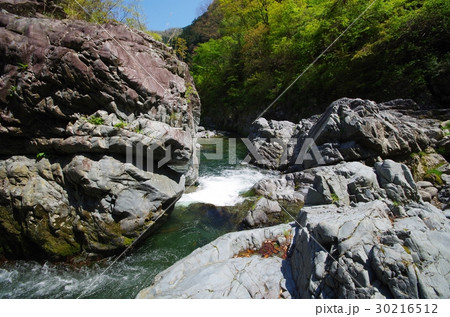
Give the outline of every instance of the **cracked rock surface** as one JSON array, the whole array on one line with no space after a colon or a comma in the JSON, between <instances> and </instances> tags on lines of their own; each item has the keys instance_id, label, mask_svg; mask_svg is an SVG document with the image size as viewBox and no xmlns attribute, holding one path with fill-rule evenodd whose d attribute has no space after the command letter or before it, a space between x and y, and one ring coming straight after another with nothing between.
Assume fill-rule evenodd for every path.
<instances>
[{"instance_id":1,"label":"cracked rock surface","mask_svg":"<svg viewBox=\"0 0 450 317\"><path fill-rule=\"evenodd\" d=\"M200 299L223 298L233 299L270 298L291 298L294 292L288 262L278 257L263 258L259 255L240 258L236 256L242 251L255 248L260 248L266 239L284 239L284 235L292 230L291 225L282 225L274 227L227 234L192 253L155 277L153 284L149 288L142 290L136 298L195 298Z\"/></svg>"},{"instance_id":2,"label":"cracked rock surface","mask_svg":"<svg viewBox=\"0 0 450 317\"><path fill-rule=\"evenodd\" d=\"M274 298L272 290L277 289L282 280L292 298L339 298L343 299L392 298L448 298L450 294L450 252L447 247L450 242L450 222L442 211L421 199L411 171L404 165L388 159L377 164L372 168L358 162L342 163L335 166L316 168L275 178L274 182L264 181L254 188L265 189L267 195L277 192L277 186L286 186L303 192L306 197L306 205L298 213L296 232L292 246L286 261L274 258L265 259L255 256L248 258L234 258L241 250L259 245L273 230L280 232L286 225L229 234L198 250L157 276L152 286L140 293L139 297L150 298L166 298L171 296L185 298L261 298L257 290L266 289L263 298ZM268 206L269 200L262 198L261 206L254 210L262 210ZM269 276L273 284L267 284ZM283 294L284 288L278 291Z\"/></svg>"},{"instance_id":3,"label":"cracked rock surface","mask_svg":"<svg viewBox=\"0 0 450 317\"><path fill-rule=\"evenodd\" d=\"M252 142L259 156L253 158L253 164L266 168L293 171L300 171L321 165L330 165L338 163L371 159L378 157L385 159L408 153L424 151L428 146L437 146L443 140L445 135L439 126L439 120L433 119L419 119L412 114L418 106L411 100L396 100L380 104L367 100L343 98L332 103L322 115L304 119L297 124L286 121L268 121L263 118L259 119L253 124L249 138ZM313 153L305 154L311 144L314 139L315 148Z\"/></svg>"},{"instance_id":4,"label":"cracked rock surface","mask_svg":"<svg viewBox=\"0 0 450 317\"><path fill-rule=\"evenodd\" d=\"M173 50L144 33L116 23L100 26L81 21L57 20L46 17L40 13L65 13L49 1L10 0L2 2L0 16L0 257L27 259L41 259L64 260L83 253L88 255L105 256L121 252L141 234L163 220L166 209L181 196L185 184L192 184L198 177L195 136L200 116L200 101L187 65L177 59ZM165 166L158 169L158 162L165 160Z\"/></svg>"}]
</instances>

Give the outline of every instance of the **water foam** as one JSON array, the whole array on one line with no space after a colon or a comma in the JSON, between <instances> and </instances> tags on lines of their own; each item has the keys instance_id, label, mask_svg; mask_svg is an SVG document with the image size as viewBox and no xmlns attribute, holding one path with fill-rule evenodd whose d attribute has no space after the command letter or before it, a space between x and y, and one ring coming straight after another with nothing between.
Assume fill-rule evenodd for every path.
<instances>
[{"instance_id":1,"label":"water foam","mask_svg":"<svg viewBox=\"0 0 450 317\"><path fill-rule=\"evenodd\" d=\"M194 203L200 203L211 204L217 206L232 206L244 201L240 194L250 189L257 182L267 176L267 174L249 167L244 167L246 168L225 170L219 175L210 175L199 177L199 188L194 192L184 195L177 204L185 206Z\"/></svg>"}]
</instances>

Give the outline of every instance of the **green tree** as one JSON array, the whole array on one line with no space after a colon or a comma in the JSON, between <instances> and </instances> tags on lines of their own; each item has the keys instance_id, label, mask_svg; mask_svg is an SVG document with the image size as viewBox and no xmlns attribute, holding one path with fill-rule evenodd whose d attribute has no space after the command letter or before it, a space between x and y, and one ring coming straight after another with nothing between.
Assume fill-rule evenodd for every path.
<instances>
[{"instance_id":1,"label":"green tree","mask_svg":"<svg viewBox=\"0 0 450 317\"><path fill-rule=\"evenodd\" d=\"M145 24L145 18L140 7L140 0L127 1L125 0L62 0L62 5L66 13L70 19L84 20L89 22L100 23L106 23L112 21L116 21L124 23L133 28L145 31L147 30Z\"/></svg>"},{"instance_id":2,"label":"green tree","mask_svg":"<svg viewBox=\"0 0 450 317\"><path fill-rule=\"evenodd\" d=\"M187 50L187 44L186 40L180 37L177 37L174 41L174 48L176 53L179 58L183 60L186 56Z\"/></svg>"},{"instance_id":3,"label":"green tree","mask_svg":"<svg viewBox=\"0 0 450 317\"><path fill-rule=\"evenodd\" d=\"M203 106L203 116L221 125L226 119L236 123L241 118L249 117L265 108L282 91L326 48L340 35L371 2L367 0L215 0L201 20L202 25L207 25L209 21L203 21L209 16L221 17L216 36L205 43L197 43L192 60L192 67ZM343 96L368 98L380 101L397 98L412 98L420 102L449 102L448 89L445 83L449 83L450 48L449 33L450 2L443 0L379 0L333 46L288 92L267 115L295 120L303 116L319 112L332 101ZM236 113L236 118L222 115Z\"/></svg>"}]
</instances>

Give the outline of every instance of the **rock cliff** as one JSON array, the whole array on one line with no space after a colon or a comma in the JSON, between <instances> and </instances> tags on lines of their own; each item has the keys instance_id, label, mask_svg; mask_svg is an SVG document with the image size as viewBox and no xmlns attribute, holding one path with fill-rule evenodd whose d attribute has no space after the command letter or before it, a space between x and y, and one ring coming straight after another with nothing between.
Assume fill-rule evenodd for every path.
<instances>
[{"instance_id":1,"label":"rock cliff","mask_svg":"<svg viewBox=\"0 0 450 317\"><path fill-rule=\"evenodd\" d=\"M58 20L47 18L39 14L41 1L19 1L21 9L10 1L3 4L0 19L0 254L15 258L39 258L62 259L81 253L107 255L119 252L165 217L167 210L183 193L184 185L194 183L198 175L195 152L197 127L200 114L200 101L186 64L178 60L172 50L146 34L115 23L100 26L80 21Z\"/></svg>"}]
</instances>

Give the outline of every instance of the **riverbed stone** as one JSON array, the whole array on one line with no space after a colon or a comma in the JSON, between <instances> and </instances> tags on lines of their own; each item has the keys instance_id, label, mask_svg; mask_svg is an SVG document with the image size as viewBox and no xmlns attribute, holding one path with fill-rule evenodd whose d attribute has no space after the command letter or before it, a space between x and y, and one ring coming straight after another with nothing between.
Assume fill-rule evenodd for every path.
<instances>
[{"instance_id":1,"label":"riverbed stone","mask_svg":"<svg viewBox=\"0 0 450 317\"><path fill-rule=\"evenodd\" d=\"M187 257L179 261L169 268L156 276L152 285L138 294L136 298L197 298L201 299L212 298L244 299L257 298L279 298L281 294L285 293L283 297L292 297L294 291L287 262L278 257L272 257L264 258L258 255L240 258L235 256L240 252L249 249L260 248L264 241L287 235L293 230L290 224L268 228L251 230L227 234L201 248L197 249Z\"/></svg>"},{"instance_id":2,"label":"riverbed stone","mask_svg":"<svg viewBox=\"0 0 450 317\"><path fill-rule=\"evenodd\" d=\"M247 214L243 221L243 225L248 228L254 228L262 226L267 224L275 217L280 216L282 210L278 202L276 201L269 200L263 197L264 198L259 199L252 208Z\"/></svg>"}]
</instances>

